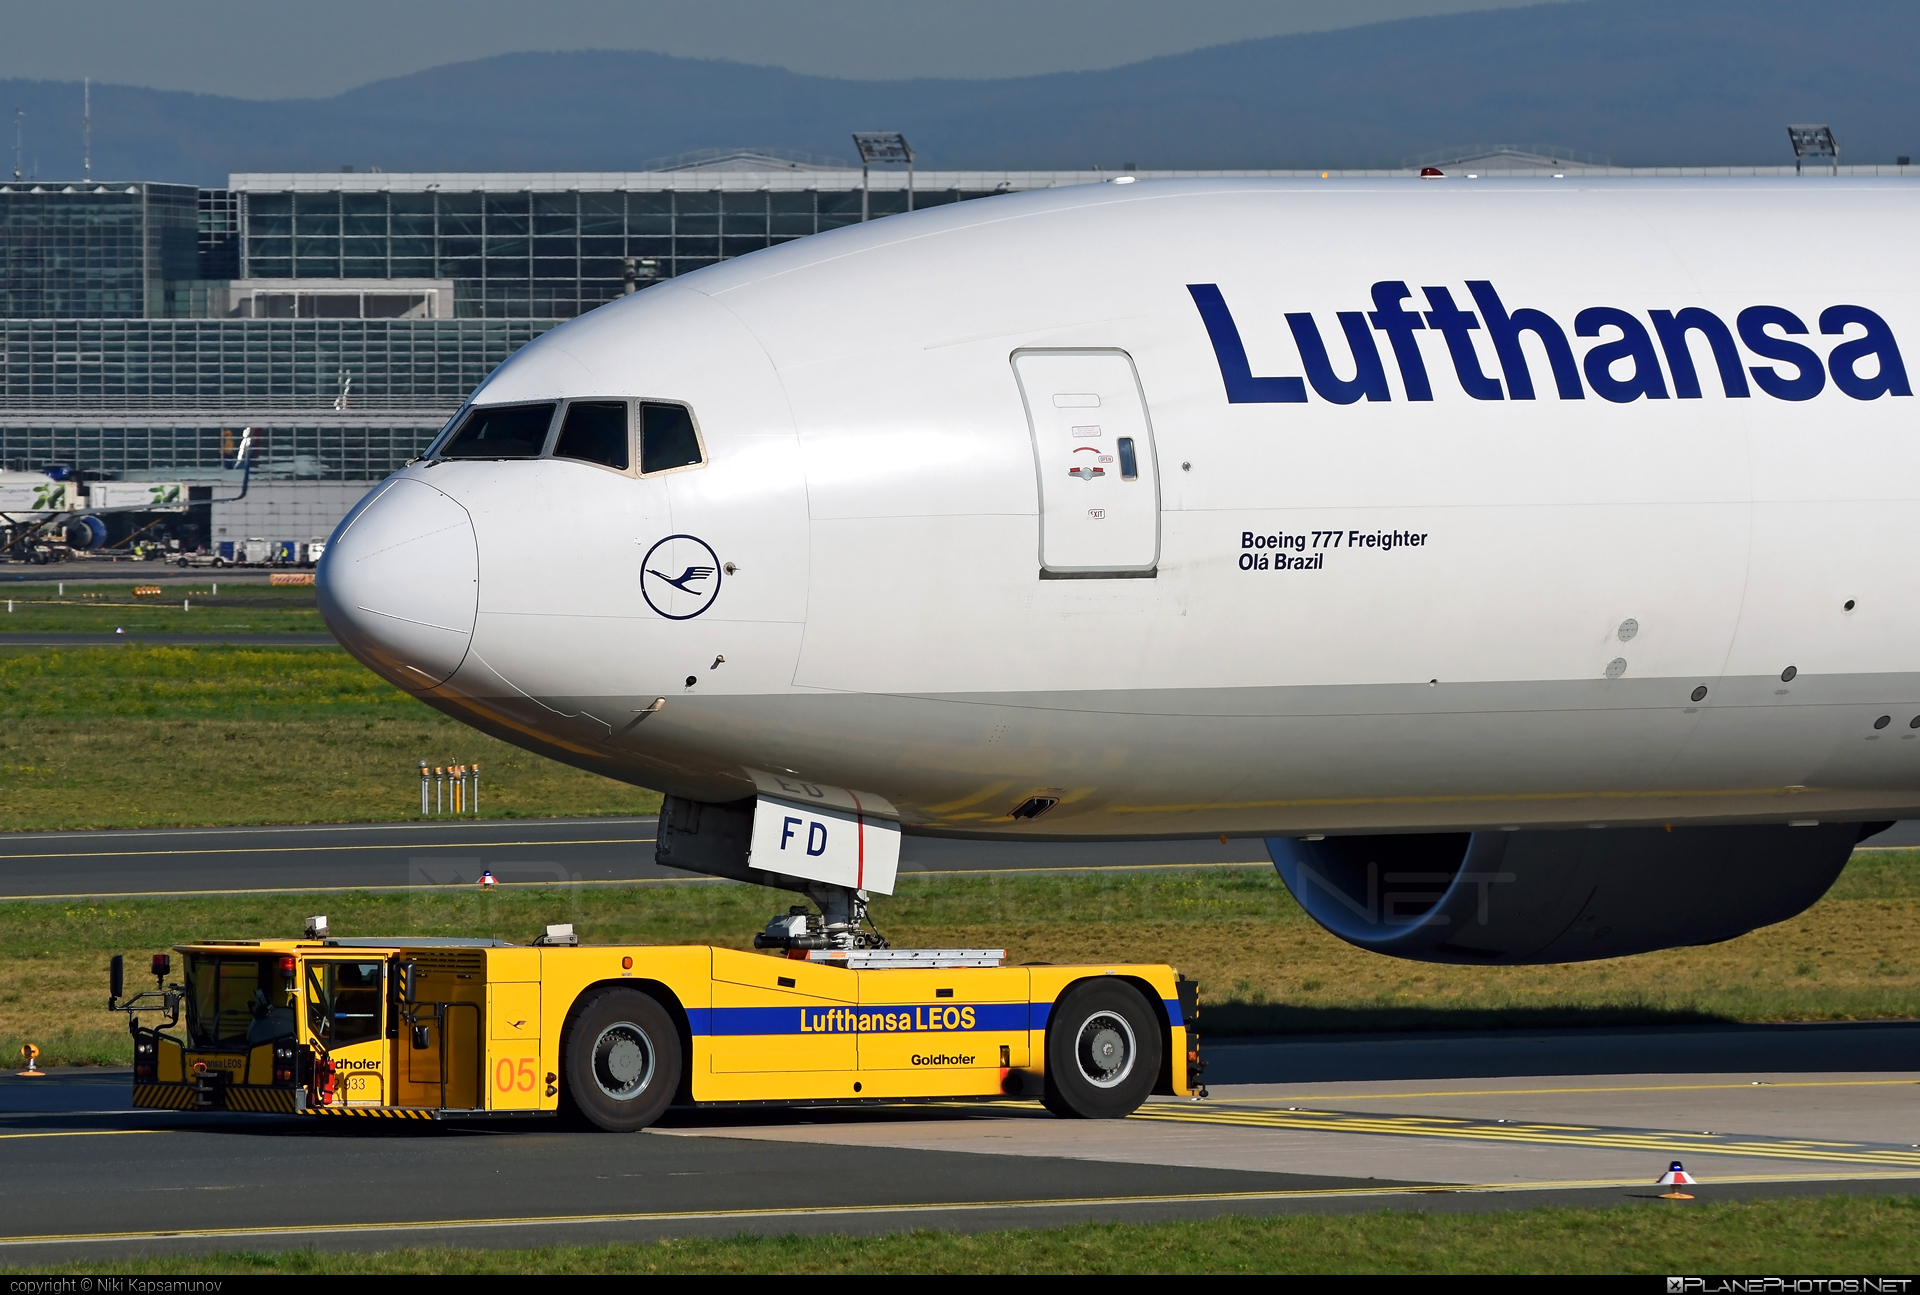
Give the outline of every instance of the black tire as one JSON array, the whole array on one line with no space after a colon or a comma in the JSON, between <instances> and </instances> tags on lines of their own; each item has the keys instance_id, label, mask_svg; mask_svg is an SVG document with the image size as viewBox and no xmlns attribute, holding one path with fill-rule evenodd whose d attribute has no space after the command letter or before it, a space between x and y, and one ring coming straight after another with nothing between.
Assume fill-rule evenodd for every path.
<instances>
[{"instance_id":1,"label":"black tire","mask_svg":"<svg viewBox=\"0 0 1920 1295\"><path fill-rule=\"evenodd\" d=\"M1164 1044L1157 1016L1135 987L1113 978L1080 982L1061 996L1049 1016L1046 1040L1045 1105L1058 1116L1097 1119L1119 1119L1132 1114L1148 1096L1161 1065Z\"/></svg>"},{"instance_id":2,"label":"black tire","mask_svg":"<svg viewBox=\"0 0 1920 1295\"><path fill-rule=\"evenodd\" d=\"M1050 1077L1046 1081L1041 1099L1043 1107L1058 1118L1067 1119L1079 1118L1078 1113L1066 1104L1055 1089Z\"/></svg>"},{"instance_id":3,"label":"black tire","mask_svg":"<svg viewBox=\"0 0 1920 1295\"><path fill-rule=\"evenodd\" d=\"M665 1112L682 1084L684 1064L680 1035L669 1012L654 998L635 990L609 987L586 995L574 1011L561 1042L562 1078L569 1107L587 1122L606 1132L633 1132L650 1126Z\"/></svg>"}]
</instances>

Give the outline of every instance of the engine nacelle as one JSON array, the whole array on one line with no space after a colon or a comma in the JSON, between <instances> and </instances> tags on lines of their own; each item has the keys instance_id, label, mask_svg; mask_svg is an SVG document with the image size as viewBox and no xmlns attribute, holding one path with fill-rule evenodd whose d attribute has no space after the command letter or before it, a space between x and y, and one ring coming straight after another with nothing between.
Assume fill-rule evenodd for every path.
<instances>
[{"instance_id":1,"label":"engine nacelle","mask_svg":"<svg viewBox=\"0 0 1920 1295\"><path fill-rule=\"evenodd\" d=\"M72 549L87 550L102 547L106 544L108 533L106 524L98 517L90 515L70 519L65 525L65 541Z\"/></svg>"},{"instance_id":2,"label":"engine nacelle","mask_svg":"<svg viewBox=\"0 0 1920 1295\"><path fill-rule=\"evenodd\" d=\"M1280 876L1307 913L1330 932L1363 949L1412 960L1482 965L1566 963L1722 941L1802 913L1826 892L1845 865L1856 842L1888 824L1832 823L1801 827L1779 825L1354 836L1321 839L1271 838L1266 843Z\"/></svg>"}]
</instances>

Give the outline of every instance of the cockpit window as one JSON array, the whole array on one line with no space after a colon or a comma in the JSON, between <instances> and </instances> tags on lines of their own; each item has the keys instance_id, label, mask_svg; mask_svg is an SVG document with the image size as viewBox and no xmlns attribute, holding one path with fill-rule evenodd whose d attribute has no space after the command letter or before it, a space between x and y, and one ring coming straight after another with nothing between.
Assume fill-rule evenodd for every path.
<instances>
[{"instance_id":1,"label":"cockpit window","mask_svg":"<svg viewBox=\"0 0 1920 1295\"><path fill-rule=\"evenodd\" d=\"M439 450L437 457L444 459L526 459L540 457L555 408L553 403L542 404L473 408L460 427Z\"/></svg>"},{"instance_id":2,"label":"cockpit window","mask_svg":"<svg viewBox=\"0 0 1920 1295\"><path fill-rule=\"evenodd\" d=\"M628 407L625 401L598 402L574 401L568 405L560 433L553 451L555 457L583 461L625 471L630 465Z\"/></svg>"},{"instance_id":3,"label":"cockpit window","mask_svg":"<svg viewBox=\"0 0 1920 1295\"><path fill-rule=\"evenodd\" d=\"M700 443L688 409L679 405L644 403L642 407L642 431L641 472L647 474L701 464L703 459Z\"/></svg>"}]
</instances>

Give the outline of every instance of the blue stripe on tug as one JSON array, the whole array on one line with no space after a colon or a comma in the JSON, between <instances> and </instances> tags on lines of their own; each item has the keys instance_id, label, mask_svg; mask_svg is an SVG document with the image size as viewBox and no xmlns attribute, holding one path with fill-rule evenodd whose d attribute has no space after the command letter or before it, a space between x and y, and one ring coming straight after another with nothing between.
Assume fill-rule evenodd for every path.
<instances>
[{"instance_id":1,"label":"blue stripe on tug","mask_svg":"<svg viewBox=\"0 0 1920 1295\"><path fill-rule=\"evenodd\" d=\"M1045 1003L942 1004L910 1005L694 1008L687 1011L691 1033L697 1036L745 1036L855 1034L920 1034L1017 1031L1045 1029L1053 1005ZM1185 1024L1178 1000L1162 1000L1171 1025Z\"/></svg>"},{"instance_id":2,"label":"blue stripe on tug","mask_svg":"<svg viewBox=\"0 0 1920 1295\"><path fill-rule=\"evenodd\" d=\"M1044 1029L1049 1019L1053 1003L1033 1003L1031 1007L1031 1029ZM1171 1026L1179 1027L1185 1024L1180 1004L1177 999L1161 999Z\"/></svg>"}]
</instances>

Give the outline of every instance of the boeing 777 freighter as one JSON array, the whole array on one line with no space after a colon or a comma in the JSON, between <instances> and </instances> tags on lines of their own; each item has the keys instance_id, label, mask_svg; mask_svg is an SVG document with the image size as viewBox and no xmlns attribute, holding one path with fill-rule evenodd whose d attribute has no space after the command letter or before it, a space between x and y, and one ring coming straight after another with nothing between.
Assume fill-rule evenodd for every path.
<instances>
[{"instance_id":1,"label":"boeing 777 freighter","mask_svg":"<svg viewBox=\"0 0 1920 1295\"><path fill-rule=\"evenodd\" d=\"M1806 180L1162 181L1034 191L892 217L748 255L624 298L540 337L490 376L424 456L373 491L339 527L320 567L321 603L336 636L367 665L452 716L533 751L667 794L659 857L680 867L804 889L822 904L827 940L855 940L862 891L890 891L901 832L1015 838L1261 836L1306 910L1345 940L1399 956L1455 962L1561 962L1722 939L1799 912L1823 894L1864 831L1920 810L1919 438L1904 348L1920 340L1913 183Z\"/></svg>"}]
</instances>

